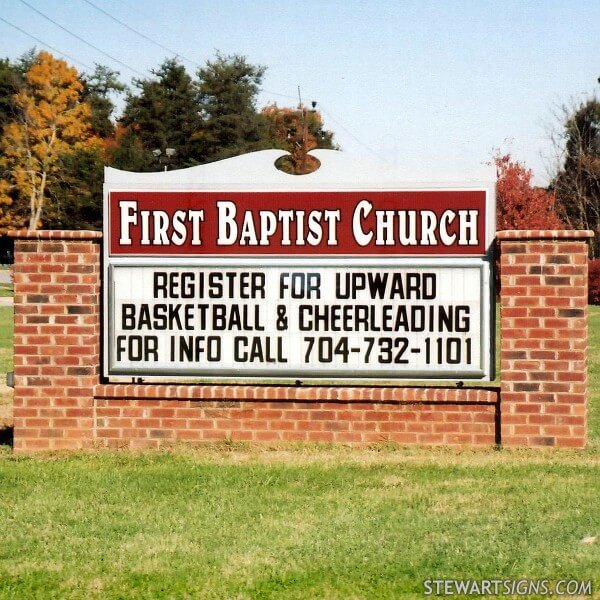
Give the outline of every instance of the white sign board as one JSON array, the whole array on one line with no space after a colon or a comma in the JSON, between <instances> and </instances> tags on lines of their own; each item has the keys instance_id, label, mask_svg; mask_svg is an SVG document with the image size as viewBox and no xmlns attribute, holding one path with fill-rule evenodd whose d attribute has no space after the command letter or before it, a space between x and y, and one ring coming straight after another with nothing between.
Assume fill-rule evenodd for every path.
<instances>
[{"instance_id":1,"label":"white sign board","mask_svg":"<svg viewBox=\"0 0 600 600\"><path fill-rule=\"evenodd\" d=\"M111 376L221 379L242 378L279 379L489 379L492 375L492 320L490 252L493 192L489 186L395 186L381 178L356 190L349 184L332 184L326 168L319 177L294 177L276 171L275 181L252 185L236 167L266 156L257 152L251 160L247 157L166 174L128 174L108 169L105 188L106 222L105 348L104 375ZM231 182L220 181L219 174L230 163Z\"/></svg>"},{"instance_id":2,"label":"white sign board","mask_svg":"<svg viewBox=\"0 0 600 600\"><path fill-rule=\"evenodd\" d=\"M310 377L317 373L332 377L421 377L442 376L482 377L486 364L480 335L487 322L482 311L481 291L488 275L481 264L460 265L447 260L434 265L378 264L351 261L318 265L297 261L267 266L255 263L210 265L189 263L185 266L114 266L110 271L111 306L110 369L121 373L194 374L201 376L259 376Z\"/></svg>"}]
</instances>

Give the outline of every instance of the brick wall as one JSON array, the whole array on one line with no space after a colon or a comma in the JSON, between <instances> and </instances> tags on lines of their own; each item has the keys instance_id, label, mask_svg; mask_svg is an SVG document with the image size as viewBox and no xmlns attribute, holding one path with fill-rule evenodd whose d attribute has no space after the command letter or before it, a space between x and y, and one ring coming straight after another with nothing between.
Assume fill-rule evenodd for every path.
<instances>
[{"instance_id":1,"label":"brick wall","mask_svg":"<svg viewBox=\"0 0 600 600\"><path fill-rule=\"evenodd\" d=\"M505 231L498 234L501 263L501 402L502 444L507 445L532 446L563 446L582 447L586 444L587 381L587 288L588 240L593 232L579 231Z\"/></svg>"},{"instance_id":2,"label":"brick wall","mask_svg":"<svg viewBox=\"0 0 600 600\"><path fill-rule=\"evenodd\" d=\"M100 234L93 232L20 232L15 244L14 283L14 365L15 379L14 402L14 450L19 451L90 447L93 439L93 389L98 382L100 337L99 304L100 266Z\"/></svg>"},{"instance_id":3,"label":"brick wall","mask_svg":"<svg viewBox=\"0 0 600 600\"><path fill-rule=\"evenodd\" d=\"M15 233L15 451L28 451L67 448L118 447L158 447L179 442L201 442L231 439L258 442L290 442L297 441L363 444L390 441L403 444L569 446L585 445L587 329L587 232L504 232L499 235L502 265L502 387L471 387L335 387L103 384L99 380L100 308L100 234L93 232L53 232Z\"/></svg>"},{"instance_id":4,"label":"brick wall","mask_svg":"<svg viewBox=\"0 0 600 600\"><path fill-rule=\"evenodd\" d=\"M120 385L101 385L96 388L95 425L98 444L110 446L155 447L180 441L205 441L228 440L259 442L331 442L364 444L390 441L403 444L491 445L497 442L498 390L442 388L307 387Z\"/></svg>"}]
</instances>

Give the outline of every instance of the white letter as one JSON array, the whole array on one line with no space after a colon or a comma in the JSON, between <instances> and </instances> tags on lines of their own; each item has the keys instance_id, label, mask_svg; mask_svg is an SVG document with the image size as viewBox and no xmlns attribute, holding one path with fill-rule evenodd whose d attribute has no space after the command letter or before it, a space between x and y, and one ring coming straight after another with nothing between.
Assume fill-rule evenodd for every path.
<instances>
[{"instance_id":1,"label":"white letter","mask_svg":"<svg viewBox=\"0 0 600 600\"><path fill-rule=\"evenodd\" d=\"M379 210L375 211L376 221L376 245L394 245L393 230L393 224L394 210Z\"/></svg>"},{"instance_id":2,"label":"white letter","mask_svg":"<svg viewBox=\"0 0 600 600\"><path fill-rule=\"evenodd\" d=\"M338 208L337 210L324 210L324 219L327 223L328 229L328 234L327 245L334 246L338 246L337 235L337 224L341 219L341 212Z\"/></svg>"},{"instance_id":3,"label":"white letter","mask_svg":"<svg viewBox=\"0 0 600 600\"><path fill-rule=\"evenodd\" d=\"M236 206L232 201L217 201L218 217L218 232L217 245L231 245L235 243L237 236L237 225L235 221L236 211L237 213Z\"/></svg>"},{"instance_id":4,"label":"white letter","mask_svg":"<svg viewBox=\"0 0 600 600\"><path fill-rule=\"evenodd\" d=\"M282 225L281 246L287 246L291 245L290 234L290 224L294 217L294 210L278 210L278 219Z\"/></svg>"},{"instance_id":5,"label":"white letter","mask_svg":"<svg viewBox=\"0 0 600 600\"><path fill-rule=\"evenodd\" d=\"M447 246L453 245L456 239L456 234L448 235L448 226L454 221L456 214L453 210L445 210L440 219L440 238L443 244Z\"/></svg>"},{"instance_id":6,"label":"white letter","mask_svg":"<svg viewBox=\"0 0 600 600\"><path fill-rule=\"evenodd\" d=\"M142 233L140 241L141 245L150 245L150 218L151 210L140 210L141 221L141 225Z\"/></svg>"},{"instance_id":7,"label":"white letter","mask_svg":"<svg viewBox=\"0 0 600 600\"><path fill-rule=\"evenodd\" d=\"M369 244L373 236L373 232L365 233L361 226L361 219L367 217L370 213L372 209L372 205L367 199L363 199L356 205L353 216L353 234L356 242L361 246L365 246Z\"/></svg>"},{"instance_id":8,"label":"white letter","mask_svg":"<svg viewBox=\"0 0 600 600\"><path fill-rule=\"evenodd\" d=\"M404 246L413 246L417 245L416 230L416 210L403 211L398 210L398 231L400 244Z\"/></svg>"},{"instance_id":9,"label":"white letter","mask_svg":"<svg viewBox=\"0 0 600 600\"><path fill-rule=\"evenodd\" d=\"M119 245L131 245L132 241L130 236L129 225L137 225L137 201L128 201L124 200L119 202L120 216L120 226L121 236L119 240Z\"/></svg>"},{"instance_id":10,"label":"white letter","mask_svg":"<svg viewBox=\"0 0 600 600\"><path fill-rule=\"evenodd\" d=\"M260 238L260 245L269 245L269 237L275 233L277 225L277 220L274 213L272 211L264 210L260 210L260 229L261 233Z\"/></svg>"},{"instance_id":11,"label":"white letter","mask_svg":"<svg viewBox=\"0 0 600 600\"><path fill-rule=\"evenodd\" d=\"M160 210L156 210L153 215L154 219L154 237L153 244L158 245L169 245L167 233L169 225L169 218L168 214L164 211Z\"/></svg>"},{"instance_id":12,"label":"white letter","mask_svg":"<svg viewBox=\"0 0 600 600\"><path fill-rule=\"evenodd\" d=\"M172 221L173 229L172 242L176 245L180 246L184 243L187 237L187 229L184 223L186 217L186 213L182 210L177 210L173 215L173 223Z\"/></svg>"},{"instance_id":13,"label":"white letter","mask_svg":"<svg viewBox=\"0 0 600 600\"><path fill-rule=\"evenodd\" d=\"M459 245L478 245L477 232L478 210L458 210L460 227L459 230Z\"/></svg>"},{"instance_id":14,"label":"white letter","mask_svg":"<svg viewBox=\"0 0 600 600\"><path fill-rule=\"evenodd\" d=\"M192 236L191 245L201 245L200 223L204 221L204 210L198 210L188 209L188 218L192 224Z\"/></svg>"},{"instance_id":15,"label":"white letter","mask_svg":"<svg viewBox=\"0 0 600 600\"><path fill-rule=\"evenodd\" d=\"M435 230L437 226L437 219L436 215L433 211L423 210L421 213L421 245L437 245L437 241L435 235Z\"/></svg>"},{"instance_id":16,"label":"white letter","mask_svg":"<svg viewBox=\"0 0 600 600\"><path fill-rule=\"evenodd\" d=\"M297 210L296 213L296 245L305 245L304 236L304 219L305 211Z\"/></svg>"},{"instance_id":17,"label":"white letter","mask_svg":"<svg viewBox=\"0 0 600 600\"><path fill-rule=\"evenodd\" d=\"M240 233L240 240L239 238L240 245L247 245L254 246L258 245L258 240L253 219L253 213L249 210L245 210L244 217Z\"/></svg>"},{"instance_id":18,"label":"white letter","mask_svg":"<svg viewBox=\"0 0 600 600\"><path fill-rule=\"evenodd\" d=\"M308 224L309 232L307 236L307 241L310 245L314 246L319 244L322 238L322 227L320 222L322 215L321 211L314 210L309 213L308 220Z\"/></svg>"}]
</instances>

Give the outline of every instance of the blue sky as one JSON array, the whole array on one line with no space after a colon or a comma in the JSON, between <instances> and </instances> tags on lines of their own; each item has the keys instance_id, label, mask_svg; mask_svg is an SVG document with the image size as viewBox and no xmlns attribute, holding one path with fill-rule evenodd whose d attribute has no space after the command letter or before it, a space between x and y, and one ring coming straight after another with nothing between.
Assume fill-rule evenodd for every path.
<instances>
[{"instance_id":1,"label":"blue sky","mask_svg":"<svg viewBox=\"0 0 600 600\"><path fill-rule=\"evenodd\" d=\"M454 179L490 176L490 168L485 166L496 147L510 152L534 171L537 183L544 183L552 166L549 128L556 124L553 114L557 106L597 94L600 71L600 2L587 0L489 1L285 0L90 0L93 4L162 45L186 57L182 61L191 74L216 52L245 54L251 62L267 66L259 106L275 100L279 105L296 105L298 85L305 101L316 100L326 122L344 151L372 161L380 159L395 167L400 177L411 179ZM124 83L158 66L170 53L120 25L84 0L25 0L0 0L0 17L72 58L67 60L81 70L100 62L120 71ZM42 49L43 45L0 20L0 56L15 58L33 46ZM35 12L35 8L106 54L95 50Z\"/></svg>"}]
</instances>

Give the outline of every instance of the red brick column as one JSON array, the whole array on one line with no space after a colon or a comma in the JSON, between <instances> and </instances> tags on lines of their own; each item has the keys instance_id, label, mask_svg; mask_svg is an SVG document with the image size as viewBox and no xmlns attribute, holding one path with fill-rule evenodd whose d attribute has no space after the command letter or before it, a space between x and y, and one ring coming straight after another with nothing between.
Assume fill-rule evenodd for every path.
<instances>
[{"instance_id":1,"label":"red brick column","mask_svg":"<svg viewBox=\"0 0 600 600\"><path fill-rule=\"evenodd\" d=\"M587 231L503 231L498 234L501 265L501 444L508 446L555 446L582 447L586 445L587 375L587 286L588 240L594 233Z\"/></svg>"},{"instance_id":2,"label":"red brick column","mask_svg":"<svg viewBox=\"0 0 600 600\"><path fill-rule=\"evenodd\" d=\"M14 450L19 451L91 447L93 440L93 391L98 382L100 342L100 232L39 231L35 232L10 232L15 241L14 287L15 291L14 366L15 376L14 405Z\"/></svg>"}]
</instances>

